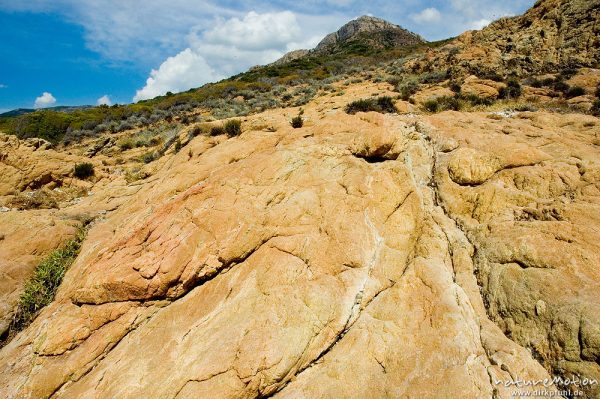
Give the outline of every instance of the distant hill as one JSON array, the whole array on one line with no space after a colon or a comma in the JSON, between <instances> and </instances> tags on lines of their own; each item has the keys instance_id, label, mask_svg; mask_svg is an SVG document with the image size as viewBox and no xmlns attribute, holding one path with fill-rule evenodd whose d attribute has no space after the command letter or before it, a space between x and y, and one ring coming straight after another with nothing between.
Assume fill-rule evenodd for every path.
<instances>
[{"instance_id":1,"label":"distant hill","mask_svg":"<svg viewBox=\"0 0 600 399\"><path fill-rule=\"evenodd\" d=\"M60 106L45 108L42 110L50 110L58 112L66 112L66 113L84 109L92 108L94 106L86 105L79 106ZM13 117L35 112L42 109L19 108L14 110L13 110L0 114L0 117Z\"/></svg>"}]
</instances>

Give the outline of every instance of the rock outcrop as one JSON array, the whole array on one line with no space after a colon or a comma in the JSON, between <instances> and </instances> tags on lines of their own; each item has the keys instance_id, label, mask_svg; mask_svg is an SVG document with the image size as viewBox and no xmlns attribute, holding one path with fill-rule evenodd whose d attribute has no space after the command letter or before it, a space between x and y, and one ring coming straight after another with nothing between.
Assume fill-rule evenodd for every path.
<instances>
[{"instance_id":1,"label":"rock outcrop","mask_svg":"<svg viewBox=\"0 0 600 399\"><path fill-rule=\"evenodd\" d=\"M467 74L516 74L524 76L534 73L541 73L575 67L597 67L600 56L600 0L539 0L531 9L521 16L500 19L482 30L466 32L442 48L431 51L424 56L410 62L406 67L423 71L450 69L454 75Z\"/></svg>"},{"instance_id":2,"label":"rock outcrop","mask_svg":"<svg viewBox=\"0 0 600 399\"><path fill-rule=\"evenodd\" d=\"M65 398L78 397L295 397L431 397L510 398L516 388L504 386L504 380L543 380L551 375L597 377L598 333L598 196L600 189L596 117L523 113L514 118L490 119L487 114L444 113L437 116L422 117L361 113L351 116L335 108L375 88L358 87L342 96L322 96L305 108L305 127L293 130L287 121L298 109L273 110L247 118L243 135L232 139L197 137L183 150L156 161L151 179L126 185L122 177L96 181L93 195L60 210L71 215L87 208L106 212L93 223L76 262L67 274L54 302L26 329L0 349L0 390L5 397ZM590 399L598 392L587 389Z\"/></svg>"}]
</instances>

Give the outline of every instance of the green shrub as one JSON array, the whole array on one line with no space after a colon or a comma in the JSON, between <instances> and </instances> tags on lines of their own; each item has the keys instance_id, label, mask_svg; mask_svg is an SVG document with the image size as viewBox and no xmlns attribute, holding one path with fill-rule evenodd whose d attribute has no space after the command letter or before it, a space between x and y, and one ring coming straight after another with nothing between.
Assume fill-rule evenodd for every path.
<instances>
[{"instance_id":1,"label":"green shrub","mask_svg":"<svg viewBox=\"0 0 600 399\"><path fill-rule=\"evenodd\" d=\"M415 94L418 90L419 89L419 85L415 82L408 82L397 86L396 90L399 92L401 100L407 101L409 100L411 96Z\"/></svg>"},{"instance_id":2,"label":"green shrub","mask_svg":"<svg viewBox=\"0 0 600 399\"><path fill-rule=\"evenodd\" d=\"M118 142L118 145L121 150L124 151L134 148L134 143L132 139L128 138L124 139L123 139Z\"/></svg>"},{"instance_id":3,"label":"green shrub","mask_svg":"<svg viewBox=\"0 0 600 399\"><path fill-rule=\"evenodd\" d=\"M566 98L572 98L584 95L585 93L585 89L579 86L572 86L574 87L570 87L565 94Z\"/></svg>"},{"instance_id":4,"label":"green shrub","mask_svg":"<svg viewBox=\"0 0 600 399\"><path fill-rule=\"evenodd\" d=\"M515 99L520 97L522 92L520 83L517 79L511 78L506 82L506 87L502 87L499 91L499 98L504 99Z\"/></svg>"},{"instance_id":5,"label":"green shrub","mask_svg":"<svg viewBox=\"0 0 600 399\"><path fill-rule=\"evenodd\" d=\"M218 136L226 133L224 127L221 125L218 125L211 127L210 134L212 136Z\"/></svg>"},{"instance_id":6,"label":"green shrub","mask_svg":"<svg viewBox=\"0 0 600 399\"><path fill-rule=\"evenodd\" d=\"M239 136L241 133L241 121L236 119L232 119L234 120L229 120L225 122L224 129L226 133L229 137Z\"/></svg>"},{"instance_id":7,"label":"green shrub","mask_svg":"<svg viewBox=\"0 0 600 399\"><path fill-rule=\"evenodd\" d=\"M553 89L556 91L560 92L565 93L569 91L570 87L567 83L561 80L555 80L553 84Z\"/></svg>"},{"instance_id":8,"label":"green shrub","mask_svg":"<svg viewBox=\"0 0 600 399\"><path fill-rule=\"evenodd\" d=\"M290 123L293 128L297 129L302 127L304 122L302 116L300 115L297 116L292 118Z\"/></svg>"},{"instance_id":9,"label":"green shrub","mask_svg":"<svg viewBox=\"0 0 600 399\"><path fill-rule=\"evenodd\" d=\"M150 151L146 153L145 153L140 157L140 161L147 164L152 162L158 158L157 155L158 154L154 151Z\"/></svg>"},{"instance_id":10,"label":"green shrub","mask_svg":"<svg viewBox=\"0 0 600 399\"><path fill-rule=\"evenodd\" d=\"M462 107L460 100L458 98L449 96L442 96L426 101L423 105L424 109L430 112L434 113L449 110L459 111Z\"/></svg>"},{"instance_id":11,"label":"green shrub","mask_svg":"<svg viewBox=\"0 0 600 399\"><path fill-rule=\"evenodd\" d=\"M76 164L74 168L74 176L80 179L85 179L94 175L94 168L93 164L89 163L79 163L81 164Z\"/></svg>"},{"instance_id":12,"label":"green shrub","mask_svg":"<svg viewBox=\"0 0 600 399\"><path fill-rule=\"evenodd\" d=\"M371 111L383 113L393 113L398 112L394 105L392 97L386 96L382 96L382 97L366 99L362 99L352 102L347 105L345 109L346 113L350 114L354 114L358 112L367 112Z\"/></svg>"},{"instance_id":13,"label":"green shrub","mask_svg":"<svg viewBox=\"0 0 600 399\"><path fill-rule=\"evenodd\" d=\"M26 282L23 292L20 297L15 314L9 328L9 335L10 337L30 324L42 308L49 304L54 298L56 292L63 278L65 273L77 257L82 243L85 237L85 230L82 228L78 233L75 238L67 242L65 246L52 252L42 261L38 265L35 269L32 278Z\"/></svg>"}]
</instances>

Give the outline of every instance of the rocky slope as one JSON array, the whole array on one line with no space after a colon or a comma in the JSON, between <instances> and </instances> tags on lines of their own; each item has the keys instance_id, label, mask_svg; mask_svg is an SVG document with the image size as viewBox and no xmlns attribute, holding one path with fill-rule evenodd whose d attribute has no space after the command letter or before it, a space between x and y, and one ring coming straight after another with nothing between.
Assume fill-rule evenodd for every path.
<instances>
[{"instance_id":1,"label":"rocky slope","mask_svg":"<svg viewBox=\"0 0 600 399\"><path fill-rule=\"evenodd\" d=\"M407 67L417 70L436 70L449 69L455 74L513 74L524 75L558 70L573 67L597 67L600 59L600 0L539 0L531 9L521 16L500 19L482 30L465 33L442 49L430 52L426 56L413 61Z\"/></svg>"},{"instance_id":2,"label":"rocky slope","mask_svg":"<svg viewBox=\"0 0 600 399\"><path fill-rule=\"evenodd\" d=\"M360 398L433 397L510 398L515 389L497 382L514 379L537 380L555 375L599 378L600 341L598 296L600 181L599 119L589 116L522 112L506 117L495 114L448 112L431 116L367 114L346 115L340 108L349 101L387 90L387 83L350 85L344 92L322 95L305 107L305 127L293 130L287 122L299 109L272 110L246 118L241 137L196 137L177 153L169 153L148 166L151 177L128 184L115 165L101 168L89 194L56 210L67 216L85 213L95 218L77 261L68 272L56 298L31 325L0 350L0 390L5 397L165 397L253 398L258 397L353 397ZM36 218L31 211L9 210L10 218ZM588 398L598 397L597 385L585 390ZM19 243L20 234L8 232L5 237ZM51 160L54 150L38 150ZM14 145L5 152L25 151Z\"/></svg>"}]
</instances>

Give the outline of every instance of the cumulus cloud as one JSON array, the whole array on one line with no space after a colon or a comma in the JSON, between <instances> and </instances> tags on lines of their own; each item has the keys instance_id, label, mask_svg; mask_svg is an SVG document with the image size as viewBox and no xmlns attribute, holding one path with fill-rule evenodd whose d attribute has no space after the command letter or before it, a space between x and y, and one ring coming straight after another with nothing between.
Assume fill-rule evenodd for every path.
<instances>
[{"instance_id":1,"label":"cumulus cloud","mask_svg":"<svg viewBox=\"0 0 600 399\"><path fill-rule=\"evenodd\" d=\"M137 91L133 99L134 102L155 97L166 93L170 91L175 92L185 90L217 79L222 76L217 74L208 64L202 56L188 48L175 56L167 58L160 66L158 70L153 69L143 88Z\"/></svg>"},{"instance_id":2,"label":"cumulus cloud","mask_svg":"<svg viewBox=\"0 0 600 399\"><path fill-rule=\"evenodd\" d=\"M294 13L287 11L261 14L251 11L241 18L235 17L225 20L216 20L213 27L203 30L196 30L188 35L188 47L176 55L168 58L158 68L151 71L144 87L136 92L133 101L152 98L170 91L175 92L197 87L205 83L218 80L247 69L253 65L264 64L274 61L290 50L314 46L321 36L313 36L305 38Z\"/></svg>"},{"instance_id":3,"label":"cumulus cloud","mask_svg":"<svg viewBox=\"0 0 600 399\"><path fill-rule=\"evenodd\" d=\"M442 17L440 11L433 7L427 8L416 14L412 14L411 17L412 20L418 23L430 23L439 22Z\"/></svg>"},{"instance_id":4,"label":"cumulus cloud","mask_svg":"<svg viewBox=\"0 0 600 399\"><path fill-rule=\"evenodd\" d=\"M97 99L97 105L108 105L108 106L112 105L112 102L109 96L107 95L105 95Z\"/></svg>"},{"instance_id":5,"label":"cumulus cloud","mask_svg":"<svg viewBox=\"0 0 600 399\"><path fill-rule=\"evenodd\" d=\"M298 38L301 34L296 18L295 14L289 11L259 14L252 10L241 19L235 17L223 22L218 23L215 27L203 33L202 40L210 44L225 45L231 46L238 49L251 50L261 50L277 48L284 46L289 42Z\"/></svg>"},{"instance_id":6,"label":"cumulus cloud","mask_svg":"<svg viewBox=\"0 0 600 399\"><path fill-rule=\"evenodd\" d=\"M56 99L51 93L47 92L43 92L43 94L35 99L34 106L34 108L44 108L49 107L55 104L57 100Z\"/></svg>"}]
</instances>

